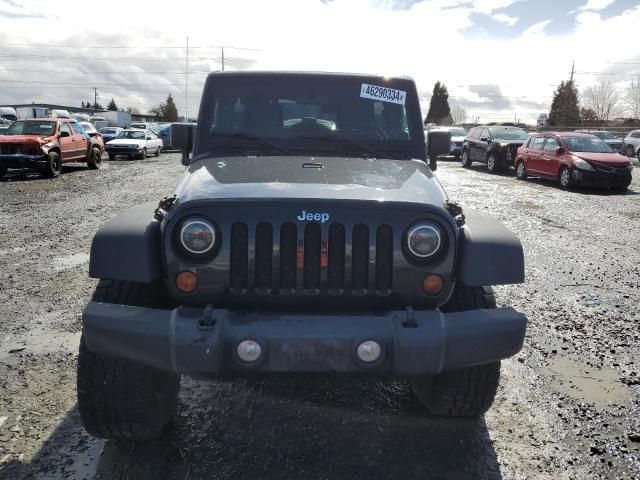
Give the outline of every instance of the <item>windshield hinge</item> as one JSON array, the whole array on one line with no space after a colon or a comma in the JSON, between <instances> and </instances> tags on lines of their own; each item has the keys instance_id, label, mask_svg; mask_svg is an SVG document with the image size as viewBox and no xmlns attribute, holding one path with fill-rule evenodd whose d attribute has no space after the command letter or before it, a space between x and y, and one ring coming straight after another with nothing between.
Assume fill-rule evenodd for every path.
<instances>
[{"instance_id":1,"label":"windshield hinge","mask_svg":"<svg viewBox=\"0 0 640 480\"><path fill-rule=\"evenodd\" d=\"M157 207L154 212L154 218L159 221L162 221L168 212L172 207L177 199L177 197L174 193L174 195L170 197L164 197L159 203Z\"/></svg>"},{"instance_id":2,"label":"windshield hinge","mask_svg":"<svg viewBox=\"0 0 640 480\"><path fill-rule=\"evenodd\" d=\"M446 208L455 221L458 227L464 226L465 222L465 216L462 208L458 203L452 202L446 202L445 205Z\"/></svg>"}]
</instances>

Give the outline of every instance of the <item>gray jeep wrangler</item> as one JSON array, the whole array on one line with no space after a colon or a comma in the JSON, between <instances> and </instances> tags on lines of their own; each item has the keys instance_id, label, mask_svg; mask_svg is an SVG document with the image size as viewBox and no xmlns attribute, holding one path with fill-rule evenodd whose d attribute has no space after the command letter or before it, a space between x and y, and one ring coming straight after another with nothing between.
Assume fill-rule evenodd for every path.
<instances>
[{"instance_id":1,"label":"gray jeep wrangler","mask_svg":"<svg viewBox=\"0 0 640 480\"><path fill-rule=\"evenodd\" d=\"M277 372L351 374L405 378L412 383L417 398L432 415L474 416L483 414L491 405L499 383L500 362L522 348L527 318L511 308L497 308L491 285L524 282L524 260L520 240L490 216L451 203L429 168L416 86L411 79L320 73L213 73L207 78L195 133L188 124L173 126L172 144L183 148L183 162L188 167L171 198L127 210L98 230L91 247L90 276L101 280L83 314L83 331L78 362L78 406L87 431L98 438L145 439L158 436L175 412L181 375L210 379L263 375ZM449 148L448 132L430 136L429 152L446 153Z\"/></svg>"}]
</instances>

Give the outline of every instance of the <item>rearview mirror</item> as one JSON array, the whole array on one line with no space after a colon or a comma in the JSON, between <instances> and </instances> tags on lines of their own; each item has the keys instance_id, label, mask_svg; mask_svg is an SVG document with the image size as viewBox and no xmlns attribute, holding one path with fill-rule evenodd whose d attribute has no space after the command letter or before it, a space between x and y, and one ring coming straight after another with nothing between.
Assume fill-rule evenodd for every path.
<instances>
[{"instance_id":1,"label":"rearview mirror","mask_svg":"<svg viewBox=\"0 0 640 480\"><path fill-rule=\"evenodd\" d=\"M182 158L181 162L183 165L188 166L190 162L189 156L192 151L193 147L195 129L193 125L188 123L175 123L170 126L169 133L169 144L181 150L182 154Z\"/></svg>"},{"instance_id":2,"label":"rearview mirror","mask_svg":"<svg viewBox=\"0 0 640 480\"><path fill-rule=\"evenodd\" d=\"M482 137L481 136L480 141L484 142L488 142L489 140L489 138L487 137Z\"/></svg>"}]
</instances>

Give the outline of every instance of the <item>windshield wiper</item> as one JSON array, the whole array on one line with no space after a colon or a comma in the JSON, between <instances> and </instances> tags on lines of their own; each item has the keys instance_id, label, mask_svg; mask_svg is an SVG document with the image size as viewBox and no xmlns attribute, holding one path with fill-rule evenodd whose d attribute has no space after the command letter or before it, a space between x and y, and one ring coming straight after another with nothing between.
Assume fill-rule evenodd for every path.
<instances>
[{"instance_id":1,"label":"windshield wiper","mask_svg":"<svg viewBox=\"0 0 640 480\"><path fill-rule=\"evenodd\" d=\"M309 140L315 140L324 141L339 142L358 148L362 152L368 154L366 158L372 158L376 159L380 156L378 152L359 142L354 140L347 137L336 135L325 135L321 136L298 136L294 139Z\"/></svg>"},{"instance_id":2,"label":"windshield wiper","mask_svg":"<svg viewBox=\"0 0 640 480\"><path fill-rule=\"evenodd\" d=\"M257 135L249 133L241 132L218 132L212 131L210 136L219 137L241 139L252 140L272 149L281 152L279 153L290 154L291 152L285 148L276 144Z\"/></svg>"}]
</instances>

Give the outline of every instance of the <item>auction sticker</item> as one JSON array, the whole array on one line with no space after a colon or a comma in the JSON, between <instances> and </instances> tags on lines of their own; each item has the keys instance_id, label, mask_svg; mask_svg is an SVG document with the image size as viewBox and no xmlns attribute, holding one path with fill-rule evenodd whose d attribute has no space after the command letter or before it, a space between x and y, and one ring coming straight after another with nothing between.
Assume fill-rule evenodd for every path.
<instances>
[{"instance_id":1,"label":"auction sticker","mask_svg":"<svg viewBox=\"0 0 640 480\"><path fill-rule=\"evenodd\" d=\"M361 89L360 97L365 98L404 105L406 98L406 92L389 88L366 84L362 84Z\"/></svg>"}]
</instances>

